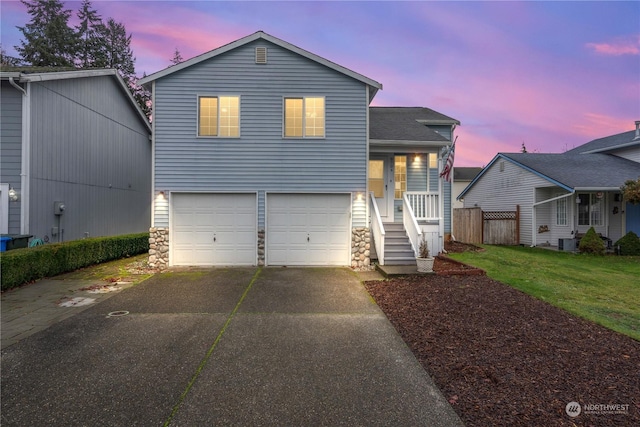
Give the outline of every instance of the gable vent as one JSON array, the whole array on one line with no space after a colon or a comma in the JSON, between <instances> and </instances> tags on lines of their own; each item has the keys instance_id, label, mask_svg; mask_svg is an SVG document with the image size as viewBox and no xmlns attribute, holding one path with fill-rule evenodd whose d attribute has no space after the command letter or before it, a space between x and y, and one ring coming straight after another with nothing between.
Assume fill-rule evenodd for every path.
<instances>
[{"instance_id":1,"label":"gable vent","mask_svg":"<svg viewBox=\"0 0 640 427\"><path fill-rule=\"evenodd\" d=\"M265 47L256 47L255 50L255 60L256 64L266 64L267 62L267 48Z\"/></svg>"}]
</instances>

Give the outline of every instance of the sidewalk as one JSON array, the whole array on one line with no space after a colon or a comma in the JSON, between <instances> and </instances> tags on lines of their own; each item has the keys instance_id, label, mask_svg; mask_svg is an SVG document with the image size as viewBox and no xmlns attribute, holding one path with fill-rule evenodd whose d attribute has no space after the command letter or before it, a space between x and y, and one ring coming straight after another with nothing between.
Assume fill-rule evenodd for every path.
<instances>
[{"instance_id":1,"label":"sidewalk","mask_svg":"<svg viewBox=\"0 0 640 427\"><path fill-rule=\"evenodd\" d=\"M75 315L123 290L148 278L151 274L141 268L147 254L98 265L46 279L39 280L33 283L1 293L1 305L0 316L1 320L0 349L4 349L29 336L65 319Z\"/></svg>"}]
</instances>

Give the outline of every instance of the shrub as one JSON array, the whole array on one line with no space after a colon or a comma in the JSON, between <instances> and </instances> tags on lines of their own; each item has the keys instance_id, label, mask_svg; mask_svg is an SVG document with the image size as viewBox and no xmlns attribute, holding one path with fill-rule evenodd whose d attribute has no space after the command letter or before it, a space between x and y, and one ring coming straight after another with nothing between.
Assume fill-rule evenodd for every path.
<instances>
[{"instance_id":1,"label":"shrub","mask_svg":"<svg viewBox=\"0 0 640 427\"><path fill-rule=\"evenodd\" d=\"M583 237L580 241L579 246L579 252L583 253L587 253L599 255L605 255L605 244L602 239L598 235L592 226Z\"/></svg>"},{"instance_id":2,"label":"shrub","mask_svg":"<svg viewBox=\"0 0 640 427\"><path fill-rule=\"evenodd\" d=\"M619 255L627 255L636 256L640 255L640 237L630 230L627 234L617 241L615 243L614 247L618 248L619 252Z\"/></svg>"},{"instance_id":3,"label":"shrub","mask_svg":"<svg viewBox=\"0 0 640 427\"><path fill-rule=\"evenodd\" d=\"M88 266L116 259L123 258L147 252L149 248L149 233L144 233L136 234L85 239L62 243L42 245L31 248L16 249L2 253L0 265L1 269L1 287L3 291L41 278L53 276Z\"/></svg>"}]
</instances>

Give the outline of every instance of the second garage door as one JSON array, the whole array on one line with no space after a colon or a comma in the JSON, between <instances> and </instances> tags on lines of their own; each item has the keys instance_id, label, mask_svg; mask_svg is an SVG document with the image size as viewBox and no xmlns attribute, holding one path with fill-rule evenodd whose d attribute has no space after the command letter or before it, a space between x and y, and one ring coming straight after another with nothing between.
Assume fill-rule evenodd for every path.
<instances>
[{"instance_id":1,"label":"second garage door","mask_svg":"<svg viewBox=\"0 0 640 427\"><path fill-rule=\"evenodd\" d=\"M347 194L267 194L267 241L266 262L270 265L348 265L350 261L351 221L351 196Z\"/></svg>"},{"instance_id":2,"label":"second garage door","mask_svg":"<svg viewBox=\"0 0 640 427\"><path fill-rule=\"evenodd\" d=\"M179 193L171 195L172 215L171 236L170 240L172 265L255 265L257 257L257 245L256 194L213 194Z\"/></svg>"}]
</instances>

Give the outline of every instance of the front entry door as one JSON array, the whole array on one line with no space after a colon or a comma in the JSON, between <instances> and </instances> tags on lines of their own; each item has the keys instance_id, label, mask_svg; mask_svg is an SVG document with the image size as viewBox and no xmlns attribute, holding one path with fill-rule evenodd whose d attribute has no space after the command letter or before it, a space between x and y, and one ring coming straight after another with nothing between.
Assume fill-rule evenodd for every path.
<instances>
[{"instance_id":1,"label":"front entry door","mask_svg":"<svg viewBox=\"0 0 640 427\"><path fill-rule=\"evenodd\" d=\"M632 231L636 234L640 235L640 204L636 205L630 203L626 203L626 232L630 232Z\"/></svg>"},{"instance_id":2,"label":"front entry door","mask_svg":"<svg viewBox=\"0 0 640 427\"><path fill-rule=\"evenodd\" d=\"M393 222L393 194L394 184L393 180L394 175L390 169L391 165L391 156L373 156L369 161L369 191L374 193L380 215L383 222Z\"/></svg>"}]
</instances>

